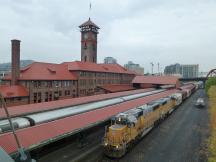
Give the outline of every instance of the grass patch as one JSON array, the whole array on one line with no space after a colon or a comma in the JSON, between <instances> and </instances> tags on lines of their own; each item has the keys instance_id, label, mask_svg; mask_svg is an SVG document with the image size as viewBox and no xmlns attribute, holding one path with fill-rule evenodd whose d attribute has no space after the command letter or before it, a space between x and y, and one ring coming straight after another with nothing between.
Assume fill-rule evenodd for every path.
<instances>
[{"instance_id":1,"label":"grass patch","mask_svg":"<svg viewBox=\"0 0 216 162\"><path fill-rule=\"evenodd\" d=\"M209 144L209 150L210 156L209 154L208 162L216 162L216 86L211 86L208 91L209 101L209 106L210 122L210 130L211 132L210 131Z\"/></svg>"}]
</instances>

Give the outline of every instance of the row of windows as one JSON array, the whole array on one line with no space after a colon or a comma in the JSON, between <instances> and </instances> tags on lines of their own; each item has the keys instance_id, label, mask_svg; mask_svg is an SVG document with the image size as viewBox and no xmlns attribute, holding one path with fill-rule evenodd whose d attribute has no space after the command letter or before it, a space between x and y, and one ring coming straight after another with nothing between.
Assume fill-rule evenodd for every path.
<instances>
[{"instance_id":1,"label":"row of windows","mask_svg":"<svg viewBox=\"0 0 216 162\"><path fill-rule=\"evenodd\" d=\"M81 79L79 85L82 86L88 86L86 85L95 86L97 84L118 84L123 83L127 84L130 83L131 80L130 79L126 80L121 80L121 81L118 79L100 79L96 80L92 79L91 80L87 79L89 80L85 79Z\"/></svg>"},{"instance_id":2,"label":"row of windows","mask_svg":"<svg viewBox=\"0 0 216 162\"><path fill-rule=\"evenodd\" d=\"M67 87L74 86L76 85L76 81L32 81L33 85L33 87L37 88L46 87L50 87L48 88L55 87Z\"/></svg>"},{"instance_id":3,"label":"row of windows","mask_svg":"<svg viewBox=\"0 0 216 162\"><path fill-rule=\"evenodd\" d=\"M80 91L80 95L91 95L95 92L93 91L97 89L87 89L89 90L85 89L81 89Z\"/></svg>"},{"instance_id":4,"label":"row of windows","mask_svg":"<svg viewBox=\"0 0 216 162\"><path fill-rule=\"evenodd\" d=\"M97 73L91 72L81 71L80 74L80 76L91 77L107 77L118 78L122 77L123 78L132 78L134 77L126 74L112 73Z\"/></svg>"},{"instance_id":5,"label":"row of windows","mask_svg":"<svg viewBox=\"0 0 216 162\"><path fill-rule=\"evenodd\" d=\"M45 102L54 100L58 100L60 96L61 97L62 97L64 93L64 96L69 96L73 95L71 96L76 97L76 90L70 91L71 90L66 90L64 91L54 91L54 93L50 92L44 92L44 100ZM39 93L33 93L33 97L34 103L38 103L43 102L42 99L42 92L37 92Z\"/></svg>"}]
</instances>

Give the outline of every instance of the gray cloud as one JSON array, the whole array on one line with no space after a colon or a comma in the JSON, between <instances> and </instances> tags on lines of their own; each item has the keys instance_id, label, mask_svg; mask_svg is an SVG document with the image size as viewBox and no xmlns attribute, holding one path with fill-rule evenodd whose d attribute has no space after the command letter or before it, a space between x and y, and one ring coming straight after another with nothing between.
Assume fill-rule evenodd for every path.
<instances>
[{"instance_id":1,"label":"gray cloud","mask_svg":"<svg viewBox=\"0 0 216 162\"><path fill-rule=\"evenodd\" d=\"M6 0L0 2L0 18L1 22L0 31L1 37L0 42L1 46L0 51L0 62L6 62L10 61L10 40L14 38L22 39L21 54L22 59L31 59L48 62L60 62L80 59L80 35L78 26L85 21L91 16L92 20L101 27L98 43L98 53L99 61L102 62L105 56L112 56L116 58L120 64L124 64L129 60L139 63L145 67L146 71L150 71L150 62L159 62L163 67L169 64L178 62L181 63L199 63L202 71L207 71L215 66L216 55L215 54L216 48L215 44L216 40L216 1L212 0L183 0L179 1L167 0L117 0L111 0L107 1L103 0L92 0L92 10L89 14L89 1L83 0L77 2L69 0L44 0Z\"/></svg>"}]
</instances>

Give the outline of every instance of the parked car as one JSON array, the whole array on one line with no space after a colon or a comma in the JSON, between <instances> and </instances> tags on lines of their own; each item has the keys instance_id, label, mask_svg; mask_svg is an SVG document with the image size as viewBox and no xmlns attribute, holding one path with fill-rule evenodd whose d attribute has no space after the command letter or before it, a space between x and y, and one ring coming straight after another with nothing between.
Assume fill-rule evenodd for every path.
<instances>
[{"instance_id":1,"label":"parked car","mask_svg":"<svg viewBox=\"0 0 216 162\"><path fill-rule=\"evenodd\" d=\"M195 104L195 106L200 108L201 107L205 107L205 103L203 98L198 98Z\"/></svg>"}]
</instances>

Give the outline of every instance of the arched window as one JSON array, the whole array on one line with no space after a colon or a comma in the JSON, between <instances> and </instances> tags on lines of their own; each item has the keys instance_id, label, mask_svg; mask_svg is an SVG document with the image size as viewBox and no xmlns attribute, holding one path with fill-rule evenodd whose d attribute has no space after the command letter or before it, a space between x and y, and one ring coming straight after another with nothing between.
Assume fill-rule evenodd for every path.
<instances>
[{"instance_id":1,"label":"arched window","mask_svg":"<svg viewBox=\"0 0 216 162\"><path fill-rule=\"evenodd\" d=\"M85 41L84 45L84 49L87 49L87 45Z\"/></svg>"}]
</instances>

